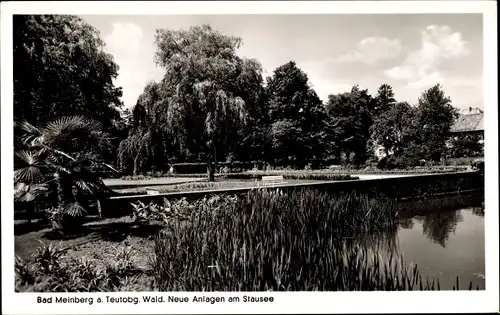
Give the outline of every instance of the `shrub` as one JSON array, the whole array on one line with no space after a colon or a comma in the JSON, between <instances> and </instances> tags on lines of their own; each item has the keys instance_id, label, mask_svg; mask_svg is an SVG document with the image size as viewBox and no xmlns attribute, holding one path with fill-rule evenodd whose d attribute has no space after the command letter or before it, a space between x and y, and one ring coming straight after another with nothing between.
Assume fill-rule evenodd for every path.
<instances>
[{"instance_id":1,"label":"shrub","mask_svg":"<svg viewBox=\"0 0 500 315\"><path fill-rule=\"evenodd\" d=\"M379 161L378 158L377 158L373 156L369 157L365 162L366 167L367 166L374 167L378 164Z\"/></svg>"},{"instance_id":2,"label":"shrub","mask_svg":"<svg viewBox=\"0 0 500 315\"><path fill-rule=\"evenodd\" d=\"M421 166L425 163L427 167L432 168L436 166L436 162L431 161L429 162L422 161L417 158L413 156L400 156L390 155L385 157L378 161L377 166L378 169L387 170L396 170L394 169L404 170L409 168L413 168Z\"/></svg>"},{"instance_id":3,"label":"shrub","mask_svg":"<svg viewBox=\"0 0 500 315\"><path fill-rule=\"evenodd\" d=\"M384 170L388 169L389 165L388 164L388 158L386 157L384 157L380 159L377 163L377 168L383 170Z\"/></svg>"},{"instance_id":4,"label":"shrub","mask_svg":"<svg viewBox=\"0 0 500 315\"><path fill-rule=\"evenodd\" d=\"M246 173L225 174L222 178L233 179L253 179L260 180L264 176L282 175L284 179L295 180L329 180L336 181L356 179L358 178L349 175L337 174L333 173L321 172L299 171L288 171L253 171Z\"/></svg>"},{"instance_id":5,"label":"shrub","mask_svg":"<svg viewBox=\"0 0 500 315\"><path fill-rule=\"evenodd\" d=\"M16 256L15 259L15 263L14 267L16 278L16 291L20 287L28 285L35 283L36 279L35 268L34 270L33 266L18 256Z\"/></svg>"},{"instance_id":6,"label":"shrub","mask_svg":"<svg viewBox=\"0 0 500 315\"><path fill-rule=\"evenodd\" d=\"M474 169L478 170L481 174L485 174L484 173L485 164L484 159L477 159L473 161L472 161L471 165L473 169Z\"/></svg>"},{"instance_id":7,"label":"shrub","mask_svg":"<svg viewBox=\"0 0 500 315\"><path fill-rule=\"evenodd\" d=\"M484 143L481 141L483 136L479 135L464 134L450 138L450 146L447 151L448 155L455 158L468 157L479 157L484 155Z\"/></svg>"},{"instance_id":8,"label":"shrub","mask_svg":"<svg viewBox=\"0 0 500 315\"><path fill-rule=\"evenodd\" d=\"M206 173L207 171L207 164L205 163L175 163L177 164L172 164L173 169L175 173L184 174L195 174Z\"/></svg>"},{"instance_id":9,"label":"shrub","mask_svg":"<svg viewBox=\"0 0 500 315\"><path fill-rule=\"evenodd\" d=\"M175 173L182 174L202 174L207 172L207 163L176 163L171 165ZM227 161L229 162L218 162L217 165L222 168L226 167L231 170L232 169L239 169L243 171L249 170L253 168L257 164L263 164L257 161L247 162Z\"/></svg>"},{"instance_id":10,"label":"shrub","mask_svg":"<svg viewBox=\"0 0 500 315\"><path fill-rule=\"evenodd\" d=\"M143 272L132 263L134 252L129 245L117 249L111 257L99 257L99 260L85 257L77 259L65 255L60 246L54 246L52 243L48 245L43 244L33 256L32 260L26 261L18 257L15 262L16 280L16 291L50 292L96 292L105 291L109 292L118 291L130 291L130 288L137 284L138 275Z\"/></svg>"},{"instance_id":11,"label":"shrub","mask_svg":"<svg viewBox=\"0 0 500 315\"><path fill-rule=\"evenodd\" d=\"M264 170L267 171L271 171L275 169L275 167L269 164L266 164Z\"/></svg>"},{"instance_id":12,"label":"shrub","mask_svg":"<svg viewBox=\"0 0 500 315\"><path fill-rule=\"evenodd\" d=\"M234 196L223 196L215 195L210 197L206 197L192 201L190 204L185 197L179 199L170 201L165 197L162 205L151 202L147 205L141 202L133 203L133 212L130 217L137 218L136 222L141 223L154 221L155 222L161 222L168 224L173 220L185 220L194 211L215 211L228 204L237 202L238 198Z\"/></svg>"}]
</instances>

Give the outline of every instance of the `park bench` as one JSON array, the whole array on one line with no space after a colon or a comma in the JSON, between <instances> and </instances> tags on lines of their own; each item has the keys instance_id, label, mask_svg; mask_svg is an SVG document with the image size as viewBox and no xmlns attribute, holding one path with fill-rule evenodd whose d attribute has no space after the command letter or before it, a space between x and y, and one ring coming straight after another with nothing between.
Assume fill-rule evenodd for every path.
<instances>
[{"instance_id":1,"label":"park bench","mask_svg":"<svg viewBox=\"0 0 500 315\"><path fill-rule=\"evenodd\" d=\"M158 195L160 194L160 190L154 188L148 187L146 187L146 191L148 195Z\"/></svg>"},{"instance_id":2,"label":"park bench","mask_svg":"<svg viewBox=\"0 0 500 315\"><path fill-rule=\"evenodd\" d=\"M281 175L277 176L263 176L262 179L262 183L263 185L267 185L276 184L285 183L284 179L285 178Z\"/></svg>"}]
</instances>

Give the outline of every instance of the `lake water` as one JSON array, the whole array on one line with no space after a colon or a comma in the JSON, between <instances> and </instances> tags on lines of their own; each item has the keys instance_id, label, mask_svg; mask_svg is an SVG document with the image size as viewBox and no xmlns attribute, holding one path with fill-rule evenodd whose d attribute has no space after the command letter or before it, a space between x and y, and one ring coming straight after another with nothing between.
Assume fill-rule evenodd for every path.
<instances>
[{"instance_id":1,"label":"lake water","mask_svg":"<svg viewBox=\"0 0 500 315\"><path fill-rule=\"evenodd\" d=\"M457 198L438 201L434 204L449 204L450 209L435 209L423 215L416 215L400 220L397 232L390 235L378 235L377 250L384 255L390 252L402 254L406 263L417 264L423 277L438 278L442 290L451 290L456 283L456 277L459 277L459 289L468 290L471 280L474 288L485 289L485 260L484 209L480 200L476 196L472 198Z\"/></svg>"}]
</instances>

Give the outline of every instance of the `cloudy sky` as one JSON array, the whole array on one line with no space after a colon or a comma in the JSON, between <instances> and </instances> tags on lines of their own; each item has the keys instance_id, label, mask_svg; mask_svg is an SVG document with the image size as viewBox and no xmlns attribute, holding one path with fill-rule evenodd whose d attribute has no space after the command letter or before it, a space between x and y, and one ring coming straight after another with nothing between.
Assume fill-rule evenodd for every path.
<instances>
[{"instance_id":1,"label":"cloudy sky","mask_svg":"<svg viewBox=\"0 0 500 315\"><path fill-rule=\"evenodd\" d=\"M186 28L196 24L209 24L222 33L241 37L244 43L239 52L240 56L256 58L262 63L266 76L271 75L275 68L291 60L295 61L300 68L306 72L312 85L322 100L326 100L328 95L348 91L355 84L368 89L373 96L380 84L387 83L393 86L398 100L415 104L421 92L439 82L456 107L483 107L483 45L482 16L478 14L426 14L340 15L178 15L146 16L107 16L103 15L83 16L81 17L98 29L120 68L117 84L124 89L123 101L128 106L133 106L147 82L162 78L162 70L156 67L152 59L155 51L154 38L155 30L159 28L176 29Z\"/></svg>"}]
</instances>

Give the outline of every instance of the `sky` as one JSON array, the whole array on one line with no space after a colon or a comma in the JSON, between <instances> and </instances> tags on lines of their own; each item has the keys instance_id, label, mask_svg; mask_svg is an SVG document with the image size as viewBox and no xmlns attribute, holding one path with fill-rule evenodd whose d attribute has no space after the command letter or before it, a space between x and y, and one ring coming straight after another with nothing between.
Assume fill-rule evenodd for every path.
<instances>
[{"instance_id":1,"label":"sky","mask_svg":"<svg viewBox=\"0 0 500 315\"><path fill-rule=\"evenodd\" d=\"M135 105L147 82L162 79L162 69L157 67L153 60L155 51L154 36L156 29L186 29L193 25L209 24L223 34L242 37L243 45L238 52L241 57L256 58L262 63L265 76L270 76L275 68L292 60L307 74L311 85L322 100L326 102L328 95L349 91L355 83L375 96L379 86L384 83L392 85L397 100L416 104L421 93L437 83L442 85L446 95L450 97L454 106L460 108L476 107L483 108L483 27L481 14L387 14L263 15L250 14L246 15L172 15L150 16L144 15L130 16L94 15L81 17L100 31L101 37L106 42L106 50L113 55L120 68L116 85L123 87L123 103L128 107Z\"/></svg>"}]
</instances>

